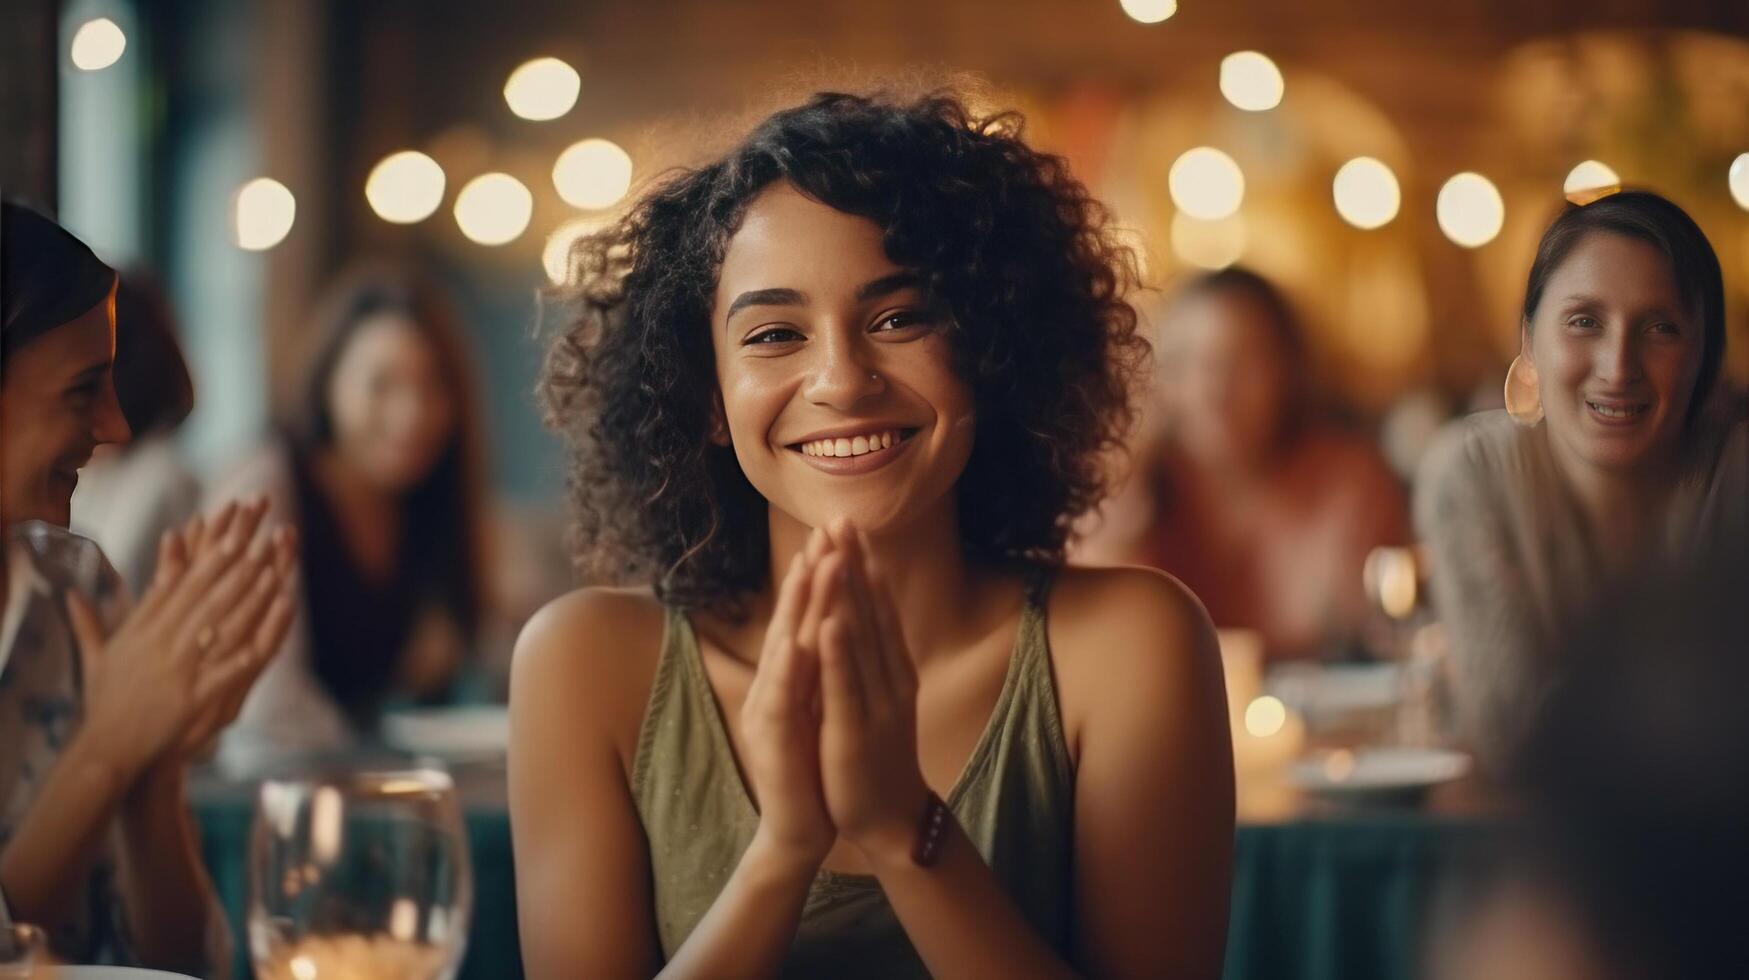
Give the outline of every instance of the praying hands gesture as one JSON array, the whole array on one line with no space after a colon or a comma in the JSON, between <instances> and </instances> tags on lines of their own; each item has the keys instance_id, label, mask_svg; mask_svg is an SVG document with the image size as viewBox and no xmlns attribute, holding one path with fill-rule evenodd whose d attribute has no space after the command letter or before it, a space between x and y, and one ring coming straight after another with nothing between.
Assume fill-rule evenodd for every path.
<instances>
[{"instance_id":1,"label":"praying hands gesture","mask_svg":"<svg viewBox=\"0 0 1749 980\"><path fill-rule=\"evenodd\" d=\"M793 560L782 583L760 661L741 714L750 780L761 805L761 834L781 852L817 868L838 836L864 851L907 852L928 794L918 761L916 731L917 678L892 602L862 533L841 520L829 530L816 529Z\"/></svg>"}]
</instances>

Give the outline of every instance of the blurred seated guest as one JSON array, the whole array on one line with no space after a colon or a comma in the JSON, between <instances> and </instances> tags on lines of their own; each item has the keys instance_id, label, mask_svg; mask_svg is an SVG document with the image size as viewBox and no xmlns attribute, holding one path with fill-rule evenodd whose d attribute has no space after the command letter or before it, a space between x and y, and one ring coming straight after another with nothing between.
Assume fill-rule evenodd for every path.
<instances>
[{"instance_id":1,"label":"blurred seated guest","mask_svg":"<svg viewBox=\"0 0 1749 980\"><path fill-rule=\"evenodd\" d=\"M264 491L279 514L300 530L304 608L282 655L252 693L222 749L225 763L246 768L280 754L341 749L374 732L381 709L389 698L440 699L474 642L482 610L481 465L469 354L449 302L431 282L407 270L371 265L353 271L334 286L318 314L318 336L283 435L248 459L222 483L221 495Z\"/></svg>"},{"instance_id":2,"label":"blurred seated guest","mask_svg":"<svg viewBox=\"0 0 1749 980\"><path fill-rule=\"evenodd\" d=\"M1686 568L1650 568L1597 595L1607 597L1562 644L1569 669L1554 684L1508 774L1533 819L1503 882L1473 922L1450 941L1441 980L1703 980L1749 977L1749 944L1743 943L1743 883L1749 879L1749 722L1742 703L1749 680L1749 608L1743 586L1749 579L1749 552L1736 542L1734 552L1708 559L1689 557Z\"/></svg>"},{"instance_id":3,"label":"blurred seated guest","mask_svg":"<svg viewBox=\"0 0 1749 980\"><path fill-rule=\"evenodd\" d=\"M116 398L134 436L123 444L99 447L83 470L72 503L72 529L94 540L132 590L144 589L161 533L180 526L198 511L201 489L175 442L174 434L193 409L195 394L168 302L155 280L145 273L127 272L119 276L116 292L116 351L113 375Z\"/></svg>"},{"instance_id":4,"label":"blurred seated guest","mask_svg":"<svg viewBox=\"0 0 1749 980\"><path fill-rule=\"evenodd\" d=\"M228 932L205 873L184 799L187 764L235 714L250 684L283 639L292 617L293 542L286 528L258 537L266 502L222 510L209 524L197 521L162 536L152 585L130 612L127 590L96 545L65 530L78 470L98 445L125 441L131 435L112 385L114 274L74 237L42 215L8 201L1 203L4 293L0 303L0 629L0 928L18 920L43 927L55 957L80 962L138 963L203 974L227 963Z\"/></svg>"},{"instance_id":5,"label":"blurred seated guest","mask_svg":"<svg viewBox=\"0 0 1749 980\"><path fill-rule=\"evenodd\" d=\"M1156 416L1134 454L1134 473L1075 554L1078 561L1139 563L1161 568L1180 578L1201 598L1217 626L1259 629L1271 658L1314 656L1357 643L1371 612L1362 584L1364 559L1375 546L1405 544L1408 524L1403 488L1372 443L1343 432L1319 414L1310 390L1305 342L1294 312L1276 287L1250 270L1232 268L1201 276L1182 289L1168 309L1157 354Z\"/></svg>"},{"instance_id":6,"label":"blurred seated guest","mask_svg":"<svg viewBox=\"0 0 1749 980\"><path fill-rule=\"evenodd\" d=\"M1507 377L1507 410L1479 413L1455 423L1428 454L1417 489L1416 521L1429 550L1435 607L1450 636L1458 725L1485 762L1499 768L1525 730L1558 666L1555 656L1572 615L1607 585L1659 557L1679 560L1705 541L1741 539L1749 512L1749 428L1718 383L1725 336L1720 266L1704 234L1681 209L1656 194L1626 191L1564 210L1545 231L1531 268L1522 309L1520 352Z\"/></svg>"}]
</instances>

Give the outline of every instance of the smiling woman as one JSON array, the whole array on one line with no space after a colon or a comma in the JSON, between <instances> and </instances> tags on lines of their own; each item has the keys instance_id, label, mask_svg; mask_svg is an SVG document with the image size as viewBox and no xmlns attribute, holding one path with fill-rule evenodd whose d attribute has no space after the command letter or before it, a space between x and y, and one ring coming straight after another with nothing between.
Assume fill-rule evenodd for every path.
<instances>
[{"instance_id":1,"label":"smiling woman","mask_svg":"<svg viewBox=\"0 0 1749 980\"><path fill-rule=\"evenodd\" d=\"M1452 638L1460 720L1470 741L1495 765L1508 757L1559 671L1544 651L1561 648L1567 627L1591 598L1625 576L1667 563L1684 563L1705 544L1742 540L1749 531L1749 427L1732 392L1719 381L1725 334L1721 270L1711 246L1693 221L1670 201L1648 192L1625 192L1566 209L1545 232L1529 275L1521 325L1521 352L1508 375L1508 413L1490 412L1464 420L1429 454L1417 487L1416 522L1433 555L1433 597Z\"/></svg>"},{"instance_id":2,"label":"smiling woman","mask_svg":"<svg viewBox=\"0 0 1749 980\"><path fill-rule=\"evenodd\" d=\"M1130 385L1147 354L1125 296L1134 261L1064 162L1026 147L1017 115L976 118L947 95L907 102L827 94L768 118L728 157L659 185L616 226L580 242L573 256L575 317L553 344L542 389L550 421L570 442L581 561L597 575L632 587L585 589L554 602L525 628L513 664L510 788L525 962L533 975L880 976L1218 975L1223 945L1232 827L1232 772L1217 652L1205 614L1181 585L1152 571L1062 567L1068 525L1106 490L1097 454L1119 442L1131 418Z\"/></svg>"}]
</instances>

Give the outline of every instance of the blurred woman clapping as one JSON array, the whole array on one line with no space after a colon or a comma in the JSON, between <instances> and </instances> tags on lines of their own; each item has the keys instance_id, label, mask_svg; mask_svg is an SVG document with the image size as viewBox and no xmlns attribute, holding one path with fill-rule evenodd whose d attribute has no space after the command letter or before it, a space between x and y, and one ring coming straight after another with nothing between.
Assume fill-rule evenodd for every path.
<instances>
[{"instance_id":1,"label":"blurred woman clapping","mask_svg":"<svg viewBox=\"0 0 1749 980\"><path fill-rule=\"evenodd\" d=\"M294 541L288 530L263 531L264 501L232 506L161 537L153 584L131 610L121 580L94 544L65 530L78 469L97 446L130 438L113 389L114 274L67 232L34 211L5 203L5 293L0 372L0 592L6 599L0 638L0 924L16 919L44 926L56 956L77 961L137 962L203 974L224 963L227 933L201 862L183 798L187 765L230 720L291 623Z\"/></svg>"}]
</instances>

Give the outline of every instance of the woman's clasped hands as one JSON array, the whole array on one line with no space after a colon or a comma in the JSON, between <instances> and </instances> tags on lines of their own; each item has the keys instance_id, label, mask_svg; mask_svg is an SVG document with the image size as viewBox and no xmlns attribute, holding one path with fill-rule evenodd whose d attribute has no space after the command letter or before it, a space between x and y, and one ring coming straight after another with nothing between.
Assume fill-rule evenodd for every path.
<instances>
[{"instance_id":1,"label":"woman's clasped hands","mask_svg":"<svg viewBox=\"0 0 1749 980\"><path fill-rule=\"evenodd\" d=\"M817 868L838 838L859 849L873 865L907 854L930 792L920 770L917 747L917 674L902 633L892 596L862 532L841 519L827 529L815 529L784 575L756 671L741 714L748 774L762 813L758 839L798 865Z\"/></svg>"}]
</instances>

